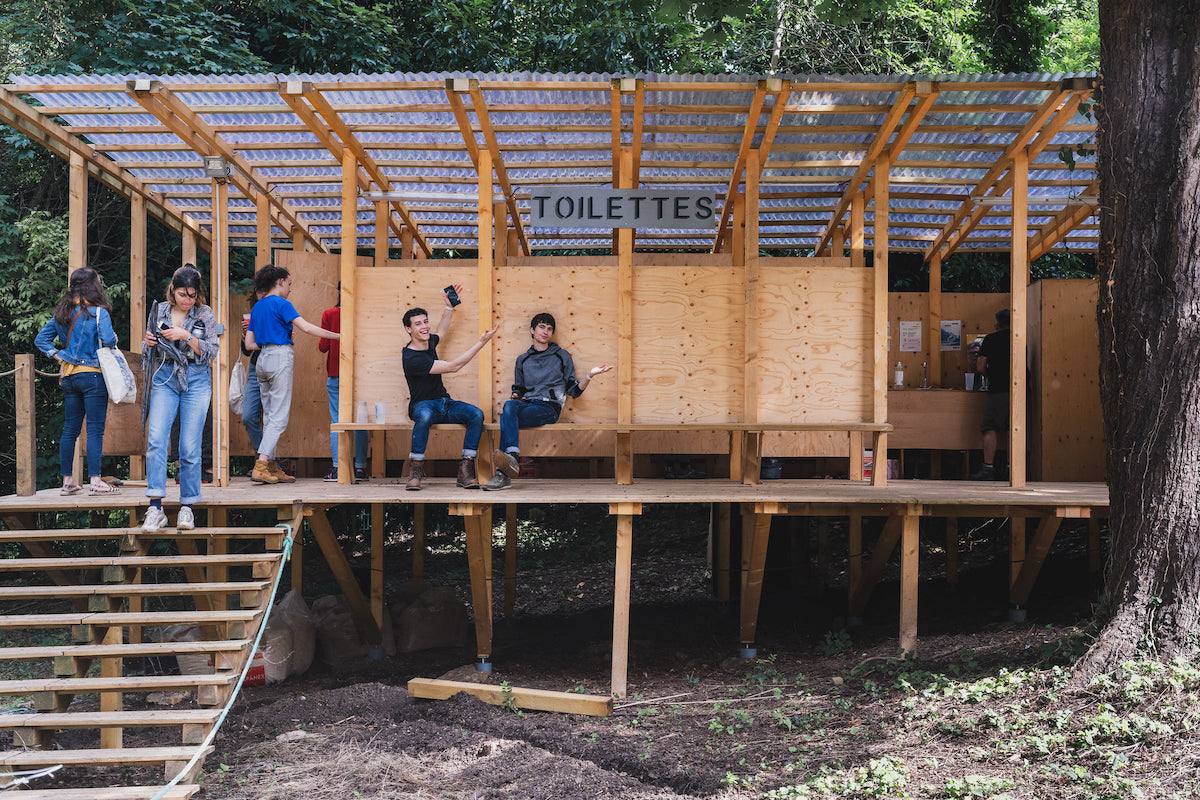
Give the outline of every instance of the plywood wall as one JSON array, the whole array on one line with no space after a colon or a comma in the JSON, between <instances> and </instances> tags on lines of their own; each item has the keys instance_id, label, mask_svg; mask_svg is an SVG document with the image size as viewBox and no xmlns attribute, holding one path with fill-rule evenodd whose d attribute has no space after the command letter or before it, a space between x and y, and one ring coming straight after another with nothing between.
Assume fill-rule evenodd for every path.
<instances>
[{"instance_id":1,"label":"plywood wall","mask_svg":"<svg viewBox=\"0 0 1200 800\"><path fill-rule=\"evenodd\" d=\"M920 386L923 378L923 364L928 363L931 344L928 340L929 301L927 292L889 293L889 322L890 326L888 372L890 387L896 363L903 363L906 387ZM966 348L976 336L994 332L994 315L999 309L1010 307L1010 295L1006 293L942 293L942 320L960 320L962 324L962 338L960 348L952 351L941 351L941 374L928 376L930 385L936 387L963 388L966 365ZM900 321L919 321L922 327L922 349L918 352L900 352ZM940 342L933 342L933 346L940 347Z\"/></svg>"},{"instance_id":2,"label":"plywood wall","mask_svg":"<svg viewBox=\"0 0 1200 800\"><path fill-rule=\"evenodd\" d=\"M1038 282L1029 287L1031 400L1030 405L1030 477L1035 480L1056 481L1103 481L1105 477L1105 453L1099 391L1099 345L1096 315L1098 288L1095 280L1053 280Z\"/></svg>"}]
</instances>

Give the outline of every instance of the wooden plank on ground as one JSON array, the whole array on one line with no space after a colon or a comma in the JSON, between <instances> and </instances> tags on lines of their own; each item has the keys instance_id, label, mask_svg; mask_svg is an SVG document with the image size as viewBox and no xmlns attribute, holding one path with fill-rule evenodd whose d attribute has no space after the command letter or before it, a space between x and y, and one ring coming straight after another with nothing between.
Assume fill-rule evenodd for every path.
<instances>
[{"instance_id":1,"label":"wooden plank on ground","mask_svg":"<svg viewBox=\"0 0 1200 800\"><path fill-rule=\"evenodd\" d=\"M515 687L507 687L437 679L415 678L408 681L408 691L411 697L429 699L447 699L460 692L466 692L492 705L505 706L521 709L580 714L592 716L607 716L611 714L613 702L611 698L566 692Z\"/></svg>"}]
</instances>

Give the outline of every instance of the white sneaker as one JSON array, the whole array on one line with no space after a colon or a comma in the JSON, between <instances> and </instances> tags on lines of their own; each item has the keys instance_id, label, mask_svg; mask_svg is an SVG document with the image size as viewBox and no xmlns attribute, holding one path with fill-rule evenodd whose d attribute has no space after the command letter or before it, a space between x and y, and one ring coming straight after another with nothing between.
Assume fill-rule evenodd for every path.
<instances>
[{"instance_id":1,"label":"white sneaker","mask_svg":"<svg viewBox=\"0 0 1200 800\"><path fill-rule=\"evenodd\" d=\"M167 517L161 508L152 506L148 510L144 521L140 529L145 532L158 532L163 530L168 524Z\"/></svg>"},{"instance_id":2,"label":"white sneaker","mask_svg":"<svg viewBox=\"0 0 1200 800\"><path fill-rule=\"evenodd\" d=\"M186 506L182 506L178 512L176 528L180 530L191 530L195 528L194 515L192 509Z\"/></svg>"}]
</instances>

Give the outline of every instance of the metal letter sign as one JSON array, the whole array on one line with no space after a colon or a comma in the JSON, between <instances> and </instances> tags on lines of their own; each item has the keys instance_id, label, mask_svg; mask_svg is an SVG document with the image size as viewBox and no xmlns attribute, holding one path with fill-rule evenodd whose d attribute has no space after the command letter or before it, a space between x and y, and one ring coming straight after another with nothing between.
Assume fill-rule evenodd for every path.
<instances>
[{"instance_id":1,"label":"metal letter sign","mask_svg":"<svg viewBox=\"0 0 1200 800\"><path fill-rule=\"evenodd\" d=\"M614 190L601 187L580 186L574 187L533 188L531 196L530 226L547 228L629 228L652 229L715 228L715 193L699 191L649 190Z\"/></svg>"}]
</instances>

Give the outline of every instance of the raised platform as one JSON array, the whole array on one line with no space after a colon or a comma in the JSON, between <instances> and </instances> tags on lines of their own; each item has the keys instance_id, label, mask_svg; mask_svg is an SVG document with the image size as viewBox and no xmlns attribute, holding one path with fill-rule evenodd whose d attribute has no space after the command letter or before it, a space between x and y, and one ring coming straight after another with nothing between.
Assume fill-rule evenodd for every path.
<instances>
[{"instance_id":1,"label":"raised platform","mask_svg":"<svg viewBox=\"0 0 1200 800\"><path fill-rule=\"evenodd\" d=\"M892 514L898 506L920 506L919 514L935 516L1035 516L1047 514L1070 517L1107 515L1108 487L1101 483L1032 483L1017 489L1003 483L935 480L891 480L884 487L850 480L773 480L750 486L718 478L696 480L636 479L632 485L617 485L610 479L517 479L511 488L496 493L456 488L454 478L427 478L421 491L407 492L401 478L374 479L358 485L342 485L304 478L287 485L262 485L237 477L226 487L204 485L200 507L231 508L271 507L297 504L325 507L342 504L406 503L411 504L604 504L759 503L787 504L794 514L806 508L811 515ZM142 487L126 486L118 494L61 496L56 489L42 490L31 496L6 495L0 498L0 514L40 511L143 507L149 504ZM171 507L178 503L178 489L170 486L164 503Z\"/></svg>"}]
</instances>

